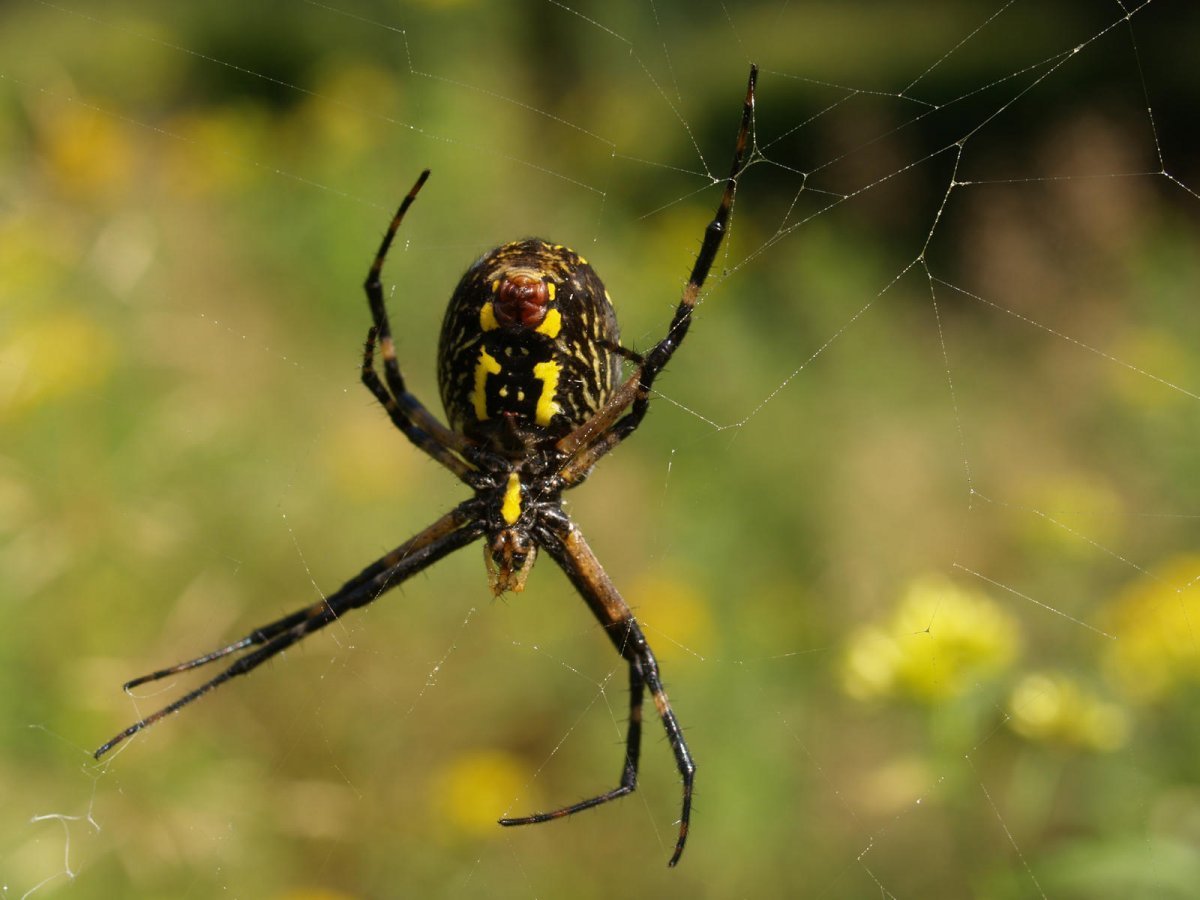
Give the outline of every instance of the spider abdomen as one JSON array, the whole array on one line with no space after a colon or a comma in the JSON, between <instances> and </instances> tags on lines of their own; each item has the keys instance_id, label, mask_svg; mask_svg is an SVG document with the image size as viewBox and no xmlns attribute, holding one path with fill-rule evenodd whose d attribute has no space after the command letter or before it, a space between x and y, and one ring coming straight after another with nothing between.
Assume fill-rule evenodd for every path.
<instances>
[{"instance_id":1,"label":"spider abdomen","mask_svg":"<svg viewBox=\"0 0 1200 900\"><path fill-rule=\"evenodd\" d=\"M484 255L467 270L453 293L444 319L439 348L439 384L450 427L498 450L517 453L543 440L561 437L588 420L611 397L620 375L620 359L613 349L620 343L616 318L604 286L588 262L568 248L537 239L504 244Z\"/></svg>"}]
</instances>

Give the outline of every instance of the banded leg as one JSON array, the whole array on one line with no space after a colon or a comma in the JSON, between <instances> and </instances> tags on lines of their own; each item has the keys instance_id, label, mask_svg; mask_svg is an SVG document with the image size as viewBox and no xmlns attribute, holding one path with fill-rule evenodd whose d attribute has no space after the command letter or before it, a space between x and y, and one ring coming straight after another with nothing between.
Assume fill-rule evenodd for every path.
<instances>
[{"instance_id":1,"label":"banded leg","mask_svg":"<svg viewBox=\"0 0 1200 900\"><path fill-rule=\"evenodd\" d=\"M406 213L429 176L430 170L424 170L403 200L391 221L374 258L364 285L373 321L366 343L362 373L362 381L388 412L394 424L417 446L466 481L465 475L471 468L462 461L468 446L465 438L444 425L407 389L397 361L390 323L386 310L381 273L388 252ZM387 391L374 370L374 352L377 341L379 345Z\"/></svg>"},{"instance_id":2,"label":"banded leg","mask_svg":"<svg viewBox=\"0 0 1200 900\"><path fill-rule=\"evenodd\" d=\"M656 659L633 615L577 528L564 520L556 530L544 529L540 543L568 576L629 666L630 680L630 715L626 743L626 754L619 785L613 790L557 810L525 817L500 819L502 825L534 824L571 815L633 792L636 788L640 748L643 693L649 690L667 735L683 784L682 806L677 841L668 865L674 867L680 858L687 840L696 766L662 684Z\"/></svg>"},{"instance_id":3,"label":"banded leg","mask_svg":"<svg viewBox=\"0 0 1200 900\"><path fill-rule=\"evenodd\" d=\"M695 305L725 236L736 193L737 181L743 169L751 137L758 67L751 66L733 160L721 199L713 219L706 228L702 244L690 276L666 334L645 356L644 360L595 417L558 441L557 448L574 458L563 467L562 476L568 485L577 483L601 457L622 441L638 427L648 408L650 393L653 383L687 334Z\"/></svg>"},{"instance_id":4,"label":"banded leg","mask_svg":"<svg viewBox=\"0 0 1200 900\"><path fill-rule=\"evenodd\" d=\"M468 508L473 501L468 501L450 512L420 533L367 567L331 596L254 630L240 640L194 659L132 680L125 685L126 690L210 663L252 647L258 649L240 656L219 674L173 702L133 724L98 748L93 755L98 759L129 737L188 705L232 678L249 672L294 644L331 623L350 610L364 606L440 559L476 539L483 533L483 527Z\"/></svg>"}]
</instances>

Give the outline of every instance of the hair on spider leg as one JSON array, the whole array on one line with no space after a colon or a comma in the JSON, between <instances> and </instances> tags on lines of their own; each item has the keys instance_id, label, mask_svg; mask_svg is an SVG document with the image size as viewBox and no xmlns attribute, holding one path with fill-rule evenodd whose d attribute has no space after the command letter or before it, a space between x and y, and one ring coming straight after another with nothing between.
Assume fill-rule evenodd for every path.
<instances>
[{"instance_id":1,"label":"hair on spider leg","mask_svg":"<svg viewBox=\"0 0 1200 900\"><path fill-rule=\"evenodd\" d=\"M536 238L501 244L475 261L459 280L446 309L438 349L438 385L448 424L444 424L408 390L398 362L381 279L384 263L404 218L431 174L424 169L396 210L363 282L371 318L361 357L361 379L395 426L417 447L472 490L470 497L355 575L329 596L255 629L230 644L127 682L126 690L233 657L218 674L122 731L94 751L97 760L127 739L238 676L244 675L352 610L363 607L446 556L484 537L487 575L495 596L521 591L539 550L563 571L628 666L630 706L621 772L616 788L554 810L498 820L507 827L561 819L633 792L637 786L644 698L649 692L683 783L677 838L667 865L677 865L689 835L696 766L664 688L657 661L636 618L563 506L562 494L585 480L597 462L637 430L648 410L653 385L687 335L697 302L723 241L752 138L757 68L751 65L729 174L665 335L644 354L622 347L616 315L601 280L588 261L566 246ZM634 369L622 379L626 362Z\"/></svg>"}]
</instances>

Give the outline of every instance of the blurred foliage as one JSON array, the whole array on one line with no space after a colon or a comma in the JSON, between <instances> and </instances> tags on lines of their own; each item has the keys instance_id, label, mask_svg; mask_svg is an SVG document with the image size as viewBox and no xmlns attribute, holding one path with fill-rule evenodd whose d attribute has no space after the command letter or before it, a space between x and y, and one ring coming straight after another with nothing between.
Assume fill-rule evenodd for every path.
<instances>
[{"instance_id":1,"label":"blurred foliage","mask_svg":"<svg viewBox=\"0 0 1200 900\"><path fill-rule=\"evenodd\" d=\"M1122 21L1116 4L978 2L575 6L526 2L262 3L245 9L129 0L100 9L22 1L0 10L0 592L4 604L0 848L3 893L92 897L683 896L1192 897L1200 880L1200 564L1196 563L1200 364L1193 350L1200 266L1192 59L1197 10L1158 2ZM467 550L94 765L89 750L193 682L121 695L126 678L216 646L320 595L457 502L462 489L398 436L356 381L367 314L359 286L387 218L420 168L435 170L385 270L405 375L428 402L443 300L471 259L500 241L532 233L573 244L606 277L629 345L644 350L664 329L718 194L751 55L761 66L755 161L741 183L732 233L690 335L640 432L571 497L571 509L654 643L700 769L692 838L679 869L666 871L679 788L666 743L648 726L639 794L565 822L508 831L491 823L615 785L627 707L624 669L568 583L544 560L522 596L490 600L479 552Z\"/></svg>"}]
</instances>

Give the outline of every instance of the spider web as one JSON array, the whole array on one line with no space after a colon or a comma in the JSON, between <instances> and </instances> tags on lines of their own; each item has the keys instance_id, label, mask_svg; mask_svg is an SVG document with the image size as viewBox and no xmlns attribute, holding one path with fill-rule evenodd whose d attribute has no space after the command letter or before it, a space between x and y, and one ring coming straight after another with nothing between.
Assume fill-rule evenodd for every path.
<instances>
[{"instance_id":1,"label":"spider web","mask_svg":"<svg viewBox=\"0 0 1200 900\"><path fill-rule=\"evenodd\" d=\"M0 595L6 597L3 895L164 896L452 896L1189 897L1200 880L1200 752L1193 714L1200 671L1197 447L1200 371L1189 345L1200 273L1192 57L1198 14L1175 2L724 3L720 6L312 2L228 13L134 1L112 9L26 0L3 12L5 337L0 338ZM186 690L184 678L122 698L123 680L218 645L322 595L462 498L462 488L398 436L356 381L368 311L358 288L381 230L418 170L434 170L384 270L402 364L415 392L433 406L435 341L445 300L465 265L499 241L535 234L571 244L606 278L629 346L643 350L662 335L717 201L751 61L761 66L752 158L741 179L731 234L643 427L570 496L570 510L645 627L699 766L692 838L678 870L668 870L679 781L657 723L647 721L639 792L615 804L540 828L498 829L495 818L550 808L616 785L627 712L625 668L566 581L544 560L523 595L491 601L477 550L459 554L94 764L88 752L114 731Z\"/></svg>"}]
</instances>

